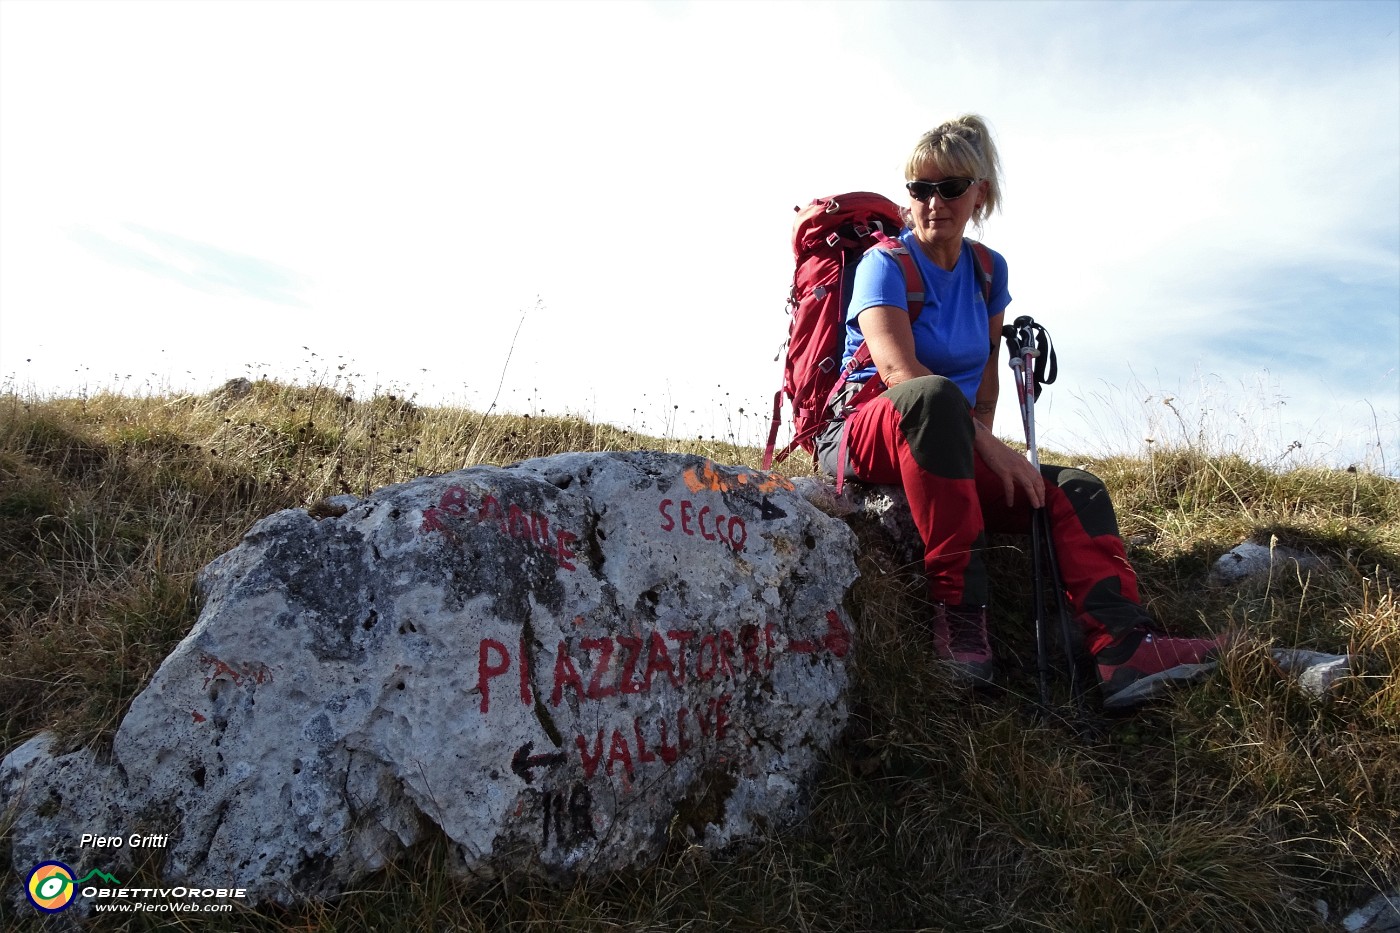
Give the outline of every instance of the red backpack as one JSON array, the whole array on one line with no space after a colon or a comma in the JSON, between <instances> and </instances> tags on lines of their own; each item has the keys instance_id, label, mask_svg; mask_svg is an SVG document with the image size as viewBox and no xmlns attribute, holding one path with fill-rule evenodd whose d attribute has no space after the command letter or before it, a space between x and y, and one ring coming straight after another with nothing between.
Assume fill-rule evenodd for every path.
<instances>
[{"instance_id":1,"label":"red backpack","mask_svg":"<svg viewBox=\"0 0 1400 933\"><path fill-rule=\"evenodd\" d=\"M791 319L784 363L783 388L774 395L773 416L763 462L764 470L786 458L798 446L815 455L815 440L830 419L830 405L850 375L871 363L868 349L862 344L844 368L841 364L845 339L845 321L856 265L868 248L886 249L897 259L904 273L911 323L918 318L924 304L924 283L914 258L896 237L903 226L897 206L885 196L868 192L856 192L814 200L807 208L798 210L792 236L796 267L788 307ZM792 441L774 457L784 395L792 402L794 434ZM990 300L992 262L988 249L973 241L984 300ZM878 387L878 378L869 383Z\"/></svg>"}]
</instances>

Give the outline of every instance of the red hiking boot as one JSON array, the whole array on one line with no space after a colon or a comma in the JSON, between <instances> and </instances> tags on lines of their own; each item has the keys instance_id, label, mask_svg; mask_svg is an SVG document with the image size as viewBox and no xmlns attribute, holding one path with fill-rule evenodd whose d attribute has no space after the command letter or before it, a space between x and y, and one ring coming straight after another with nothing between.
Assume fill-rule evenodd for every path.
<instances>
[{"instance_id":1,"label":"red hiking boot","mask_svg":"<svg viewBox=\"0 0 1400 933\"><path fill-rule=\"evenodd\" d=\"M932 621L933 638L936 655L947 662L956 680L973 685L992 684L994 669L987 627L987 612L985 607L973 605L951 605L935 602Z\"/></svg>"},{"instance_id":2,"label":"red hiking boot","mask_svg":"<svg viewBox=\"0 0 1400 933\"><path fill-rule=\"evenodd\" d=\"M1199 682L1217 667L1216 655L1225 642L1222 638L1206 639L1181 638L1161 636L1143 629L1136 629L1096 653L1095 658L1102 689L1104 708L1110 710L1127 708L1159 696L1174 685Z\"/></svg>"}]
</instances>

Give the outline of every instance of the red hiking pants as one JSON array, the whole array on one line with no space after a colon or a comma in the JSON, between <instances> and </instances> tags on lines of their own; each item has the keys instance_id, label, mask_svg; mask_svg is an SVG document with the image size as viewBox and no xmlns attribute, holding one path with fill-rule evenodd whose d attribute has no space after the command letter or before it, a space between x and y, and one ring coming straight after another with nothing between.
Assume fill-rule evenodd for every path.
<instances>
[{"instance_id":1,"label":"red hiking pants","mask_svg":"<svg viewBox=\"0 0 1400 933\"><path fill-rule=\"evenodd\" d=\"M909 379L862 405L840 425L835 423L818 441L818 457L829 472L835 474L842 428L845 433L847 478L903 487L925 548L924 563L931 598L951 604L987 605L988 584L983 557L987 533L1029 533L1032 512L1019 492L1008 507L1003 484L973 451L974 426L965 395L952 381L936 375ZM1077 469L1042 465L1051 532L1069 604L1084 630L1086 646L1091 653L1150 619L1139 600L1136 576L1128 562L1106 486L1096 476Z\"/></svg>"}]
</instances>

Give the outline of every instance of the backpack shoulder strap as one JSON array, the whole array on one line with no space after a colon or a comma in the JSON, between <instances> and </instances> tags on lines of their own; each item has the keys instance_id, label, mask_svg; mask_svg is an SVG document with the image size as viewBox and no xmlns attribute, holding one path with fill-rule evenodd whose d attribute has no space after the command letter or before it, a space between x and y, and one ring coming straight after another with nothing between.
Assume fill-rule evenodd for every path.
<instances>
[{"instance_id":1,"label":"backpack shoulder strap","mask_svg":"<svg viewBox=\"0 0 1400 933\"><path fill-rule=\"evenodd\" d=\"M915 260L903 243L897 239L892 238L880 231L874 231L873 236L875 243L871 248L884 250L894 257L901 269L905 280L906 295L911 324L919 317L925 302L924 282Z\"/></svg>"},{"instance_id":2,"label":"backpack shoulder strap","mask_svg":"<svg viewBox=\"0 0 1400 933\"><path fill-rule=\"evenodd\" d=\"M975 240L969 240L975 257L977 261L976 268L985 303L990 307L993 272L993 258L990 250L980 242Z\"/></svg>"},{"instance_id":3,"label":"backpack shoulder strap","mask_svg":"<svg viewBox=\"0 0 1400 933\"><path fill-rule=\"evenodd\" d=\"M907 308L911 325L917 320L925 304L924 282L915 260L903 243L889 237L881 231L876 230L871 233L876 242L868 249L881 249L891 255L900 266L905 282ZM848 374L864 368L873 362L867 343L862 342L848 361L836 388L831 397L835 397Z\"/></svg>"},{"instance_id":4,"label":"backpack shoulder strap","mask_svg":"<svg viewBox=\"0 0 1400 933\"><path fill-rule=\"evenodd\" d=\"M880 231L874 231L872 235L876 242L871 248L883 249L890 253L900 265L904 275L911 323L917 319L923 308L925 297L923 280L915 259L901 241L889 237ZM994 265L992 253L983 243L969 239L976 261L975 270L985 303L990 306Z\"/></svg>"}]
</instances>

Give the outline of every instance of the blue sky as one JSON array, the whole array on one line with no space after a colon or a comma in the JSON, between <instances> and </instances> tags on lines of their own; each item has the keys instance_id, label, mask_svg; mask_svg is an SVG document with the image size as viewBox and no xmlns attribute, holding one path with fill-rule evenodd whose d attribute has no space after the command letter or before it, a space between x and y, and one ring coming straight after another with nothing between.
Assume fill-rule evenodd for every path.
<instances>
[{"instance_id":1,"label":"blue sky","mask_svg":"<svg viewBox=\"0 0 1400 933\"><path fill-rule=\"evenodd\" d=\"M571 412L652 431L762 439L785 331L793 205L856 188L900 195L904 157L922 131L962 111L982 112L996 130L1005 168L1005 205L982 236L1009 259L1014 314L1032 314L1055 334L1063 373L1037 409L1042 445L1085 455L1197 439L1271 463L1318 462L1400 471L1400 2L780 3L58 3L0 2L0 382L47 394L97 388L207 390L236 375L335 378L453 403L511 408ZM1004 390L998 432L1020 436L1012 393Z\"/></svg>"}]
</instances>

